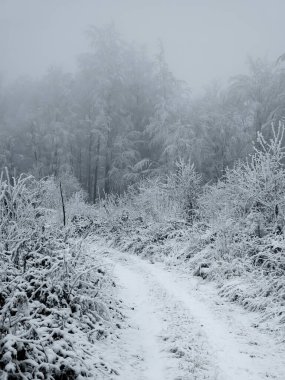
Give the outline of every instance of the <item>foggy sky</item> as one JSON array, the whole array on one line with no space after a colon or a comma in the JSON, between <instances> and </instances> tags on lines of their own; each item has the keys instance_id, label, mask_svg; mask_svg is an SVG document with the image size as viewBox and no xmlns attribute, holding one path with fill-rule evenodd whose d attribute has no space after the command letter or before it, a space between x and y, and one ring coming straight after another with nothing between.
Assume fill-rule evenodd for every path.
<instances>
[{"instance_id":1,"label":"foggy sky","mask_svg":"<svg viewBox=\"0 0 285 380\"><path fill-rule=\"evenodd\" d=\"M168 63L176 76L187 81L194 90L199 89L214 80L225 80L231 76L246 71L246 59L248 55L276 60L279 55L285 52L285 25L284 21L285 9L285 0L131 0L0 0L0 72L5 79L10 81L21 75L41 76L51 64L62 66L65 70L72 71L76 66L76 55L88 50L88 42L84 33L90 25L103 26L113 21L117 29L125 39L145 44L153 54L159 38L163 42Z\"/></svg>"}]
</instances>

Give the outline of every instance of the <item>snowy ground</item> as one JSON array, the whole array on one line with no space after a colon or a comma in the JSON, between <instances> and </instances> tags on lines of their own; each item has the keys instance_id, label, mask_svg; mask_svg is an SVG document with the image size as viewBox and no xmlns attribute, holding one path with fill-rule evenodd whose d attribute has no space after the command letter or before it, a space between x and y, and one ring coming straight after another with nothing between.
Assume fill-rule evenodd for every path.
<instances>
[{"instance_id":1,"label":"snowy ground","mask_svg":"<svg viewBox=\"0 0 285 380\"><path fill-rule=\"evenodd\" d=\"M203 283L200 279L192 278L176 270L167 268L159 263L152 264L135 256L125 254L112 249L95 246L93 251L101 255L103 260L112 266L114 278L118 285L118 295L126 307L128 326L121 329L120 339L102 344L103 355L117 371L120 375L113 377L125 380L193 380L207 379L214 380L240 380L285 379L285 350L284 337L275 337L259 330L256 323L257 317L254 313L248 313L238 306L221 299L212 285Z\"/></svg>"}]
</instances>

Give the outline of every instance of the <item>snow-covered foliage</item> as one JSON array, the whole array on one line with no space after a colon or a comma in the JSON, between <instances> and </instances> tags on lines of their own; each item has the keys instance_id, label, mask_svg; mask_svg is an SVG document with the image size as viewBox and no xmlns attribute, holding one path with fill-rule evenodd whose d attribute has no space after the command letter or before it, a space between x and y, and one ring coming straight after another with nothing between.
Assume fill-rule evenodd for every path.
<instances>
[{"instance_id":1,"label":"snow-covered foliage","mask_svg":"<svg viewBox=\"0 0 285 380\"><path fill-rule=\"evenodd\" d=\"M144 180L136 186L131 188L121 197L111 196L101 202L96 208L97 218L100 222L100 226L97 233L112 241L121 248L125 250L132 250L138 254L143 254L151 257L170 239L179 239L187 233L187 226L192 225L198 214L198 196L201 190L199 184L201 179L199 175L195 170L192 164L181 161L177 163L177 170L172 174L166 177L160 177ZM171 247L168 252L172 251Z\"/></svg>"},{"instance_id":2,"label":"snow-covered foliage","mask_svg":"<svg viewBox=\"0 0 285 380\"><path fill-rule=\"evenodd\" d=\"M102 370L106 373L112 369L106 367L96 355L95 342L108 334L112 324L110 310L115 314L116 307L109 299L113 285L102 265L88 252L88 246L83 238L79 238L71 222L65 229L57 216L58 212L53 206L55 192L60 192L53 178L37 181L32 177L22 175L18 179L10 178L8 171L1 176L0 187L0 211L1 215L0 230L1 238L0 263L0 379L78 379L87 377L92 378L102 378ZM74 207L80 203L82 217L84 211L82 197L75 193L66 204L74 203Z\"/></svg>"},{"instance_id":3,"label":"snow-covered foliage","mask_svg":"<svg viewBox=\"0 0 285 380\"><path fill-rule=\"evenodd\" d=\"M168 177L167 186L168 193L175 199L176 203L180 205L180 212L188 221L192 221L195 219L197 210L197 204L198 198L200 194L201 188L202 176L197 173L193 164L186 164L183 160L179 160L176 164L175 173Z\"/></svg>"},{"instance_id":4,"label":"snow-covered foliage","mask_svg":"<svg viewBox=\"0 0 285 380\"><path fill-rule=\"evenodd\" d=\"M232 170L228 170L224 179L216 184L205 189L205 193L200 199L200 206L201 218L211 232L211 244L206 246L194 260L201 259L208 264L207 276L220 280L221 292L252 310L260 310L264 311L264 316L274 318L281 323L285 323L285 307L283 298L285 266L284 253L284 219L285 173L284 160L285 154L283 143L284 128L280 125L276 132L273 128L273 137L267 142L260 133L255 149L255 153L245 162L238 163ZM227 283L223 284L223 278L232 279Z\"/></svg>"},{"instance_id":5,"label":"snow-covered foliage","mask_svg":"<svg viewBox=\"0 0 285 380\"><path fill-rule=\"evenodd\" d=\"M274 320L279 328L285 324L284 286L285 265L284 252L285 248L284 229L285 200L284 127L272 128L272 138L267 140L260 133L254 148L254 152L247 160L238 162L233 169L228 169L222 179L214 184L201 186L201 180L192 165L180 164L179 170L167 179L160 178L155 181L149 181L142 184L136 192L130 193L108 205L109 211L106 215L110 226L109 234L105 227L106 237L110 237L114 244L125 250L131 250L135 253L185 266L185 261L192 273L205 279L217 281L221 294L251 310L260 310L263 321ZM103 216L104 206L98 209ZM189 213L188 204L192 206Z\"/></svg>"}]
</instances>

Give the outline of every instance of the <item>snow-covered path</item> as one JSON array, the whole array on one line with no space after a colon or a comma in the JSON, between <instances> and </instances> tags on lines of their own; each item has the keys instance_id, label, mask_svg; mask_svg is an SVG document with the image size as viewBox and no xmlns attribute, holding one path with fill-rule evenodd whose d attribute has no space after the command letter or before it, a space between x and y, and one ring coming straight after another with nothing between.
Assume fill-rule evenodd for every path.
<instances>
[{"instance_id":1,"label":"snow-covered path","mask_svg":"<svg viewBox=\"0 0 285 380\"><path fill-rule=\"evenodd\" d=\"M114 278L119 288L119 296L127 307L128 328L122 329L119 343L106 348L106 354L119 373L119 378L123 380L198 380L202 379L219 380L240 380L285 379L285 344L276 342L273 336L260 332L256 327L255 315L247 312L235 305L223 301L217 294L213 286L202 284L199 279L187 278L185 274L166 269L161 263L152 264L139 258L110 249L106 250L97 248L96 252L101 251L103 260L112 265Z\"/></svg>"}]
</instances>

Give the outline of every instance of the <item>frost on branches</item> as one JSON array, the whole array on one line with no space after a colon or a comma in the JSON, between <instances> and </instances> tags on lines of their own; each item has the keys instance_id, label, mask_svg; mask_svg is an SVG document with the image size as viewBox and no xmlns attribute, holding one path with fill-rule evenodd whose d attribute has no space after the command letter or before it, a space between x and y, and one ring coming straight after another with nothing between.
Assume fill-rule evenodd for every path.
<instances>
[{"instance_id":1,"label":"frost on branches","mask_svg":"<svg viewBox=\"0 0 285 380\"><path fill-rule=\"evenodd\" d=\"M272 322L272 329L284 329L285 321L284 291L285 285L285 167L284 126L280 124L277 128L272 127L271 138L266 139L260 133L252 154L243 161L238 161L232 169L227 169L224 176L215 183L205 185L190 163L179 163L176 171L165 178L158 178L145 181L134 189L130 189L126 195L115 201L111 198L97 210L100 216L108 221L111 230L105 232L107 238L121 249L143 255L149 258L167 261L171 265L180 265L189 269L193 274L208 280L215 280L220 290L220 294L250 310L260 312L260 321L266 328L268 321Z\"/></svg>"},{"instance_id":2,"label":"frost on branches","mask_svg":"<svg viewBox=\"0 0 285 380\"><path fill-rule=\"evenodd\" d=\"M53 179L38 181L31 177L23 175L16 179L10 177L8 171L0 176L0 213L1 217L0 232L1 236L0 259L0 378L9 380L24 379L78 379L86 377L96 378L96 374L102 371L102 363L97 365L94 344L96 340L107 334L111 318L104 302L104 290L112 285L98 263L89 257L84 239L78 239L71 228L65 229L60 226L56 217L57 210L49 208L51 198L55 199L59 195L58 188Z\"/></svg>"}]
</instances>

